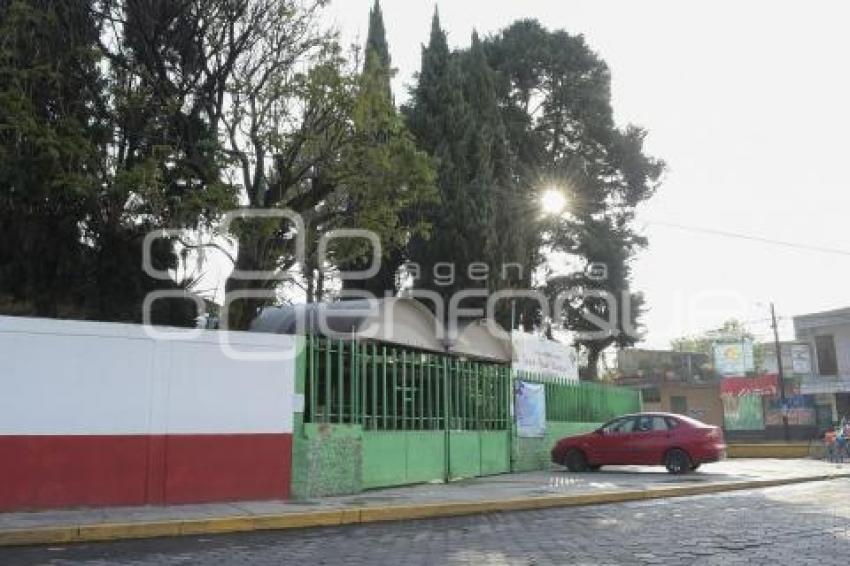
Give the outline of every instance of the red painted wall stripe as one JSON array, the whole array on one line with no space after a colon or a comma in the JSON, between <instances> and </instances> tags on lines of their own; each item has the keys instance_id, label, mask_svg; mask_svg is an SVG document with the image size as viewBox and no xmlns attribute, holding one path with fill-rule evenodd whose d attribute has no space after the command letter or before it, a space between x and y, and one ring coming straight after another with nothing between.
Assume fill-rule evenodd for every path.
<instances>
[{"instance_id":1,"label":"red painted wall stripe","mask_svg":"<svg viewBox=\"0 0 850 566\"><path fill-rule=\"evenodd\" d=\"M278 433L236 434L51 436L23 435L0 436L0 511L40 508L85 506L163 504L285 498L289 497L292 441L291 434Z\"/></svg>"}]
</instances>

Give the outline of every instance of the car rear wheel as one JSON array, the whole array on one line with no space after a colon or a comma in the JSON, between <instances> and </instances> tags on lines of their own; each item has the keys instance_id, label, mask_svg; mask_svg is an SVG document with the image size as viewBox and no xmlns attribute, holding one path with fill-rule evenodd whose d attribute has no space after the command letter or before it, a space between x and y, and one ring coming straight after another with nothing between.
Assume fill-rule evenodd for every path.
<instances>
[{"instance_id":1,"label":"car rear wheel","mask_svg":"<svg viewBox=\"0 0 850 566\"><path fill-rule=\"evenodd\" d=\"M566 454L564 461L565 465L570 472L585 472L588 468L588 464L585 455L580 450L572 449Z\"/></svg>"},{"instance_id":2,"label":"car rear wheel","mask_svg":"<svg viewBox=\"0 0 850 566\"><path fill-rule=\"evenodd\" d=\"M670 473L677 474L681 474L686 473L692 469L692 463L687 453L680 449L671 449L667 454L665 461L666 468Z\"/></svg>"}]
</instances>

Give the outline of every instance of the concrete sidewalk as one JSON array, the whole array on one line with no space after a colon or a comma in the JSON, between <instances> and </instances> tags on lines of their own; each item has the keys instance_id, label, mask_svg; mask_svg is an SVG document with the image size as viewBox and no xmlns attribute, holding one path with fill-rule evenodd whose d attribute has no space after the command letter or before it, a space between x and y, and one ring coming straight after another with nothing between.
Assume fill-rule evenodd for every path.
<instances>
[{"instance_id":1,"label":"concrete sidewalk","mask_svg":"<svg viewBox=\"0 0 850 566\"><path fill-rule=\"evenodd\" d=\"M850 476L850 468L815 460L735 459L705 466L695 473L675 477L659 467L609 467L595 473L577 474L561 471L508 474L441 484L430 484L371 491L356 495L297 502L272 501L185 505L162 507L121 507L11 513L0 514L0 546L28 544L61 544L75 542L295 528L449 516L488 512L608 503L666 497L675 497L772 486Z\"/></svg>"}]
</instances>

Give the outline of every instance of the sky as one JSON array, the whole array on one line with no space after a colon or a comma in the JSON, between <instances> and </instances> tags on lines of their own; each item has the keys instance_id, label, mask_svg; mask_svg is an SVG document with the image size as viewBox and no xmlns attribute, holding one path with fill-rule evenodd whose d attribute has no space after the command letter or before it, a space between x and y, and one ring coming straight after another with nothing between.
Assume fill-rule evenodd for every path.
<instances>
[{"instance_id":1,"label":"sky","mask_svg":"<svg viewBox=\"0 0 850 566\"><path fill-rule=\"evenodd\" d=\"M589 45L609 64L612 72L612 101L618 125L634 123L648 129L647 151L665 160L669 167L659 192L639 209L637 226L649 239L649 247L635 259L633 288L643 292L650 310L642 319L648 330L643 347L666 348L672 338L716 327L732 316L746 322L759 339L770 339L769 302L775 302L782 338L793 338L792 315L850 306L850 262L848 164L850 121L850 75L847 71L850 37L845 31L850 5L838 1L750 2L712 1L455 0L439 3L440 19L453 48L468 47L473 28L483 35L492 34L519 18L536 18L547 27L584 35ZM403 102L420 63L421 45L427 40L435 3L430 0L385 0L381 1L393 65L398 71L393 84L397 102ZM327 10L327 23L338 28L344 43L365 42L371 0L337 0ZM725 232L835 251L826 252L701 232L693 229Z\"/></svg>"}]
</instances>

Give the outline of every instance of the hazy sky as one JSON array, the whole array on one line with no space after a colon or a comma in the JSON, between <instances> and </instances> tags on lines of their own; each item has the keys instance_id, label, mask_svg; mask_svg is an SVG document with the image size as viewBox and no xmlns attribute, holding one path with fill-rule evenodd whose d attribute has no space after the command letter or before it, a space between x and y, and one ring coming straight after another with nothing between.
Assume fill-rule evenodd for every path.
<instances>
[{"instance_id":1,"label":"hazy sky","mask_svg":"<svg viewBox=\"0 0 850 566\"><path fill-rule=\"evenodd\" d=\"M528 0L467 0L439 3L440 18L453 47L467 47L473 27L481 34L494 33L518 18L536 18L546 26L584 34L588 42L611 66L614 111L619 124L633 122L649 129L648 151L666 160L670 168L660 192L640 210L639 219L651 245L635 262L634 287L645 292L650 311L644 319L649 331L645 346L666 347L672 337L718 325L729 316L755 321L750 325L758 335L768 338L768 302L775 301L783 335L791 338L790 315L850 305L850 230L847 157L850 122L850 34L846 33L850 5L840 2L731 2ZM413 73L419 69L421 44L427 40L434 1L382 0L393 65L399 70L394 85L398 103L406 98ZM328 23L340 27L345 42L365 41L370 0L337 0L328 10ZM842 253L823 253L677 229L659 223L671 223L847 251Z\"/></svg>"}]
</instances>

